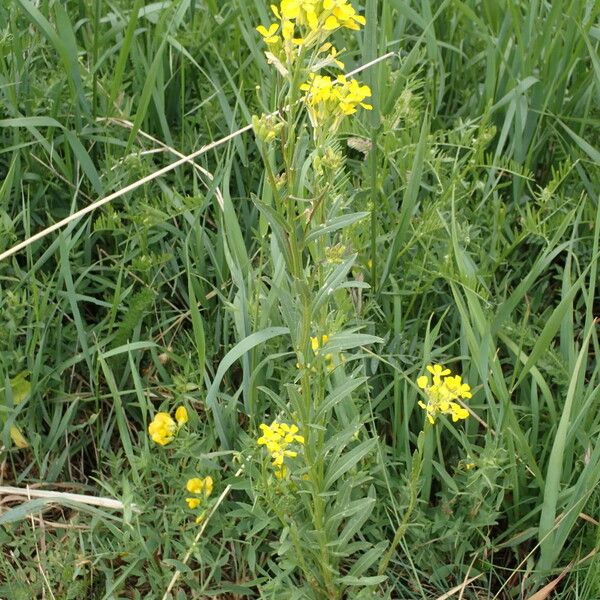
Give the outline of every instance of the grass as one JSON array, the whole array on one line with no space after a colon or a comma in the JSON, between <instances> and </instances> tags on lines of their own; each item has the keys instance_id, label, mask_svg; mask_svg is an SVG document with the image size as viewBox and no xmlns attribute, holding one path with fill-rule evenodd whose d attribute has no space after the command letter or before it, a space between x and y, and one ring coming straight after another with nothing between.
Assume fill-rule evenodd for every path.
<instances>
[{"instance_id":1,"label":"grass","mask_svg":"<svg viewBox=\"0 0 600 600\"><path fill-rule=\"evenodd\" d=\"M367 0L358 4L368 23L360 33L336 33L348 70L391 51L395 55L359 75L372 87L374 109L345 122L336 143L348 160L335 183L348 218L330 228L356 257L341 264L312 296L348 358L323 391L322 424L322 529L305 516L320 505L299 492L292 503L274 493L255 443L260 423L295 405L296 357L290 342L299 319L284 250L285 228L269 210L274 198L254 135L245 133L119 198L0 262L1 485L50 489L121 500L123 509L2 495L0 598L162 598L177 573L169 598L323 598L303 572L294 537L321 568L326 558L312 555L323 537L332 575L345 598L551 598L590 600L599 598L600 380L598 327L599 188L600 6L584 1ZM0 5L0 253L64 217L249 124L252 116L280 108L283 90L254 27L270 20L268 5L258 0L171 0L160 2L14 0ZM442 419L418 441L422 418L416 379L431 361L449 365L473 386L472 417L457 425ZM199 472L213 475L216 499L230 486L201 531L185 506L185 481ZM146 435L154 412L186 405L191 417L172 448L160 449ZM377 567L408 512L411 519L381 579ZM274 512L295 508L303 516L283 527ZM10 431L18 425L29 446L19 449ZM416 481L417 449L422 442L423 462Z\"/></svg>"}]
</instances>

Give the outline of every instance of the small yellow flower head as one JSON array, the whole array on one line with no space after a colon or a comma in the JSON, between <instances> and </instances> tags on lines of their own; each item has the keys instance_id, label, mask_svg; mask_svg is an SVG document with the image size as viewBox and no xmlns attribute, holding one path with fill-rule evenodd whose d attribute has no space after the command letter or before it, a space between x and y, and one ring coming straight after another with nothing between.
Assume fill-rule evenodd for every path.
<instances>
[{"instance_id":1,"label":"small yellow flower head","mask_svg":"<svg viewBox=\"0 0 600 600\"><path fill-rule=\"evenodd\" d=\"M272 464L276 478L281 479L285 478L288 472L284 462L285 458L296 458L299 453L295 450L288 449L293 444L297 444L304 445L305 441L304 437L298 433L300 429L295 425L290 425L274 421L271 425L261 424L260 427L263 435L257 439L257 445L264 445L267 449L271 456Z\"/></svg>"},{"instance_id":2,"label":"small yellow flower head","mask_svg":"<svg viewBox=\"0 0 600 600\"><path fill-rule=\"evenodd\" d=\"M152 440L156 443L163 446L166 445L172 441L177 431L177 424L167 412L158 412L149 426L148 430Z\"/></svg>"},{"instance_id":3,"label":"small yellow flower head","mask_svg":"<svg viewBox=\"0 0 600 600\"><path fill-rule=\"evenodd\" d=\"M213 482L212 477L208 476L204 478L192 478L187 481L186 486L187 491L196 496L188 497L185 500L189 509L194 510L201 506L208 497L212 494L213 488ZM202 519L204 513L203 511L195 522L199 523Z\"/></svg>"},{"instance_id":4,"label":"small yellow flower head","mask_svg":"<svg viewBox=\"0 0 600 600\"><path fill-rule=\"evenodd\" d=\"M431 381L429 375L423 375L417 378L417 386L423 390L427 398L427 403L419 400L418 405L426 411L429 422L433 424L438 414L444 414L452 417L453 422L468 418L470 412L457 401L461 399L468 399L472 397L470 385L463 383L460 375L452 376L450 370L439 364L427 365L427 370L432 376Z\"/></svg>"},{"instance_id":5,"label":"small yellow flower head","mask_svg":"<svg viewBox=\"0 0 600 600\"><path fill-rule=\"evenodd\" d=\"M193 509L197 508L201 503L201 499L196 497L191 497L193 498L186 498L186 501L188 505L188 508Z\"/></svg>"},{"instance_id":6,"label":"small yellow flower head","mask_svg":"<svg viewBox=\"0 0 600 600\"><path fill-rule=\"evenodd\" d=\"M189 492L194 494L203 495L206 499L212 494L213 488L213 482L212 477L208 476L205 478L192 478L187 481L186 488Z\"/></svg>"},{"instance_id":7,"label":"small yellow flower head","mask_svg":"<svg viewBox=\"0 0 600 600\"><path fill-rule=\"evenodd\" d=\"M281 42L281 37L278 35L276 35L279 29L279 25L275 23L270 25L268 29L265 26L261 25L256 28L259 34L263 37L266 44L270 46L275 45Z\"/></svg>"},{"instance_id":8,"label":"small yellow flower head","mask_svg":"<svg viewBox=\"0 0 600 600\"><path fill-rule=\"evenodd\" d=\"M177 408L175 415L175 420L171 417L169 413L163 412L158 412L148 427L149 434L152 440L156 443L163 446L169 444L174 438L178 431L188 420L188 414L186 408L182 406Z\"/></svg>"},{"instance_id":9,"label":"small yellow flower head","mask_svg":"<svg viewBox=\"0 0 600 600\"><path fill-rule=\"evenodd\" d=\"M353 30L360 30L360 26L366 25L366 19L362 16L358 15L354 7L345 0L323 0L323 7L326 12L330 12L325 21L323 29L327 31L332 31L337 29L343 27Z\"/></svg>"},{"instance_id":10,"label":"small yellow flower head","mask_svg":"<svg viewBox=\"0 0 600 600\"><path fill-rule=\"evenodd\" d=\"M472 398L471 388L468 384L462 383L462 379L460 375L457 375L453 377L445 377L445 383L450 391L456 394L460 397L469 399Z\"/></svg>"},{"instance_id":11,"label":"small yellow flower head","mask_svg":"<svg viewBox=\"0 0 600 600\"><path fill-rule=\"evenodd\" d=\"M307 105L311 122L315 128L329 126L330 130L336 130L344 117L356 113L359 106L370 111L373 107L369 104L363 101L372 95L369 86L360 84L356 79L349 80L343 75L338 76L335 80L328 76L317 75L309 72L309 80L301 85L300 89L306 93L304 99Z\"/></svg>"},{"instance_id":12,"label":"small yellow flower head","mask_svg":"<svg viewBox=\"0 0 600 600\"><path fill-rule=\"evenodd\" d=\"M372 110L372 105L364 103L363 100L372 95L369 86L360 84L357 80L353 79L349 81L343 76L338 76L337 81L340 85L340 108L345 115L355 114L358 105L367 110Z\"/></svg>"},{"instance_id":13,"label":"small yellow flower head","mask_svg":"<svg viewBox=\"0 0 600 600\"><path fill-rule=\"evenodd\" d=\"M359 15L351 4L346 0L281 0L279 7L272 5L272 11L279 20L292 20L312 31L333 31L341 27L357 30L366 23L365 18Z\"/></svg>"},{"instance_id":14,"label":"small yellow flower head","mask_svg":"<svg viewBox=\"0 0 600 600\"><path fill-rule=\"evenodd\" d=\"M181 406L176 409L175 416L175 418L177 422L180 427L187 423L188 421L188 413L185 407Z\"/></svg>"},{"instance_id":15,"label":"small yellow flower head","mask_svg":"<svg viewBox=\"0 0 600 600\"><path fill-rule=\"evenodd\" d=\"M435 377L450 375L451 373L450 369L445 368L441 365L440 364L437 364L433 365L427 365L426 369Z\"/></svg>"},{"instance_id":16,"label":"small yellow flower head","mask_svg":"<svg viewBox=\"0 0 600 600\"><path fill-rule=\"evenodd\" d=\"M256 29L262 37L269 50L270 57L275 56L278 61L292 63L299 57L299 46L310 48L318 44L322 44L331 33L342 27L358 31L366 22L365 18L358 13L348 0L282 0L277 4L272 4L271 9L277 21L267 26L261 25ZM343 63L336 58L337 52L334 47L330 56L331 62L343 69Z\"/></svg>"}]
</instances>

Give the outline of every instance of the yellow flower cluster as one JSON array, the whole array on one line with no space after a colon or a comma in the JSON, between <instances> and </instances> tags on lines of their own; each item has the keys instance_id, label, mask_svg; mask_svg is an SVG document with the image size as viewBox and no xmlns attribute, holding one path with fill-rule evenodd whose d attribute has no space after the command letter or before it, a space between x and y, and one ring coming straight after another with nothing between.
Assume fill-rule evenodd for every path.
<instances>
[{"instance_id":1,"label":"yellow flower cluster","mask_svg":"<svg viewBox=\"0 0 600 600\"><path fill-rule=\"evenodd\" d=\"M365 103L365 99L371 96L371 89L366 85L362 85L354 79L348 80L343 74L334 79L329 76L316 75L310 72L309 80L300 86L301 91L306 92L305 98L313 126L323 125L330 122L330 128L335 130L343 117L356 113L359 106L367 110L372 110L372 105Z\"/></svg>"},{"instance_id":2,"label":"yellow flower cluster","mask_svg":"<svg viewBox=\"0 0 600 600\"><path fill-rule=\"evenodd\" d=\"M187 481L186 488L188 492L196 496L186 498L186 502L189 508L193 510L202 506L203 502L212 494L213 488L213 479L209 476L202 478L192 478ZM204 513L203 512L197 517L196 522L199 523L203 520Z\"/></svg>"},{"instance_id":3,"label":"yellow flower cluster","mask_svg":"<svg viewBox=\"0 0 600 600\"><path fill-rule=\"evenodd\" d=\"M426 366L431 376L431 381L429 375L420 376L417 380L417 385L424 391L427 398L427 403L419 401L418 405L426 411L429 422L433 424L438 414L451 415L453 423L461 419L466 419L469 415L469 411L456 401L462 399L468 399L472 397L470 385L463 383L460 375L452 376L450 370L439 364Z\"/></svg>"},{"instance_id":4,"label":"yellow flower cluster","mask_svg":"<svg viewBox=\"0 0 600 600\"><path fill-rule=\"evenodd\" d=\"M267 27L260 25L257 30L263 37L267 46L275 46L291 42L297 45L309 44L325 37L331 32L343 27L348 29L357 30L366 23L365 18L357 13L356 9L346 0L281 0L279 6L271 4L271 9L279 23L274 23ZM297 32L300 37L295 37Z\"/></svg>"},{"instance_id":5,"label":"yellow flower cluster","mask_svg":"<svg viewBox=\"0 0 600 600\"><path fill-rule=\"evenodd\" d=\"M368 110L373 107L363 101L372 95L370 88L342 75L335 78L314 73L323 67L334 66L343 69L345 64L339 60L339 51L327 39L330 34L340 28L359 30L366 22L365 18L359 14L348 0L281 0L278 6L272 4L271 8L277 20L267 27L260 25L257 30L263 38L269 50L266 54L270 62L285 76L289 75L291 66L308 48L316 48L312 69L308 81L301 85L301 90L306 92L304 99L308 106L313 127L326 127L331 131L335 131L344 116L355 114L359 106Z\"/></svg>"},{"instance_id":6,"label":"yellow flower cluster","mask_svg":"<svg viewBox=\"0 0 600 600\"><path fill-rule=\"evenodd\" d=\"M263 435L257 440L258 445L264 445L271 455L272 461L272 465L275 469L274 474L276 478L281 479L285 478L288 471L284 461L285 457L294 458L298 455L297 451L288 449L295 443L303 445L305 441L303 436L298 434L299 428L295 425L290 425L274 421L271 425L261 424L260 427Z\"/></svg>"},{"instance_id":7,"label":"yellow flower cluster","mask_svg":"<svg viewBox=\"0 0 600 600\"><path fill-rule=\"evenodd\" d=\"M174 438L178 431L188 420L188 414L185 406L179 406L175 413L175 419L172 418L169 413L163 412L158 412L148 427L149 434L152 440L156 443L163 446L169 444Z\"/></svg>"}]
</instances>

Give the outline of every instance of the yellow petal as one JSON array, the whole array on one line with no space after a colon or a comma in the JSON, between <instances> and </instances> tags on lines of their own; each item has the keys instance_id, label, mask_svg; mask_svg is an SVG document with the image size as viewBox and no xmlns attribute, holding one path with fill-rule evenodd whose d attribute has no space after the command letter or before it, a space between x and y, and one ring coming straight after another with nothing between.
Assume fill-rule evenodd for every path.
<instances>
[{"instance_id":1,"label":"yellow petal","mask_svg":"<svg viewBox=\"0 0 600 600\"><path fill-rule=\"evenodd\" d=\"M183 406L179 406L176 411L175 416L177 423L181 426L188 422L188 414L186 408Z\"/></svg>"},{"instance_id":2,"label":"yellow petal","mask_svg":"<svg viewBox=\"0 0 600 600\"><path fill-rule=\"evenodd\" d=\"M186 498L186 502L188 506L188 508L193 509L197 508L201 503L201 500L198 498Z\"/></svg>"},{"instance_id":3,"label":"yellow petal","mask_svg":"<svg viewBox=\"0 0 600 600\"><path fill-rule=\"evenodd\" d=\"M326 20L323 26L323 29L327 31L332 31L340 27L340 24L338 20L335 16L331 15Z\"/></svg>"},{"instance_id":4,"label":"yellow petal","mask_svg":"<svg viewBox=\"0 0 600 600\"><path fill-rule=\"evenodd\" d=\"M198 494L202 492L203 486L203 480L199 478L192 478L187 481L186 488L189 492Z\"/></svg>"}]
</instances>

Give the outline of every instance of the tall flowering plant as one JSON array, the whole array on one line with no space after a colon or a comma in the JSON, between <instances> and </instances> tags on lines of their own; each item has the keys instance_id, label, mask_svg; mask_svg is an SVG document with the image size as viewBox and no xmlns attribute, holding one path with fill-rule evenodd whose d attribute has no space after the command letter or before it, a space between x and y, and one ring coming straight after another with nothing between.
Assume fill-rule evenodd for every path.
<instances>
[{"instance_id":1,"label":"tall flowering plant","mask_svg":"<svg viewBox=\"0 0 600 600\"><path fill-rule=\"evenodd\" d=\"M342 54L332 43L332 34L341 29L359 31L366 20L347 0L282 0L270 8L275 21L256 28L265 46L265 55L279 75L283 101L274 113L253 117L253 127L265 169L265 184L261 197L254 200L262 216L261 228L270 227L274 271L271 281L280 314L289 331L294 356L289 380L282 386L288 398L277 397L268 419L249 410L249 422L255 426L255 453L234 453L241 464L236 475L259 472L253 465L263 466L251 488L265 501L282 526L280 555L285 562L284 577L274 577L267 595L283 598L280 580L292 581L303 588L294 589L294 597L337 599L356 596L356 586L375 587L386 580L385 572L406 530L418 502L426 436L439 420L449 416L454 423L467 418L470 413L463 401L471 398L471 387L443 365L433 364L415 382L422 395L417 405L425 411L408 479L409 502L392 539L373 545L364 539L353 543L376 500L373 485L364 496L366 478L359 470L376 444L362 426L366 416L354 407L353 393L366 379L362 366L347 374L349 361L360 364L348 352L383 340L358 332L348 290L365 286L364 282L350 280L355 261L346 227L368 216L367 212L351 213L352 191L339 142L341 126L362 110L372 110L370 87L345 75ZM185 485L185 502L200 526L193 548L214 512L231 488L231 483L215 500L212 490L220 485L210 475L194 473ZM170 447L189 418L185 407L179 407L173 417L167 412L157 413L147 431L157 445ZM379 560L377 576L364 576Z\"/></svg>"},{"instance_id":2,"label":"tall flowering plant","mask_svg":"<svg viewBox=\"0 0 600 600\"><path fill-rule=\"evenodd\" d=\"M371 110L371 88L345 75L341 52L333 43L333 35L341 30L359 31L365 24L365 17L347 0L283 0L271 6L273 21L256 27L264 43L267 60L277 72L285 99L273 114L253 117L254 129L265 167L266 185L261 199L256 200L259 210L271 228L277 248L287 267L284 279L277 284L283 288L281 313L287 321L295 354L296 378L287 386L289 414L295 425L282 424L277 415L271 425L261 424L257 442L271 456L271 466L266 471L278 493L269 495L272 508L289 532L304 578L319 598L342 598L345 592L340 571L342 552L336 550L339 532L331 525L332 499L328 444L336 432L331 425L332 408L324 403L329 390L344 378L345 357L342 351L368 342L369 336L341 332L349 317L348 311L335 300L335 294L350 273L356 256L346 251L332 260L332 248L346 248L347 233L337 224L343 215L349 222L365 217L350 213L351 194L344 171L344 157L339 148L339 131L345 121L363 110ZM282 494L298 494L299 502L294 504L279 502Z\"/></svg>"}]
</instances>

